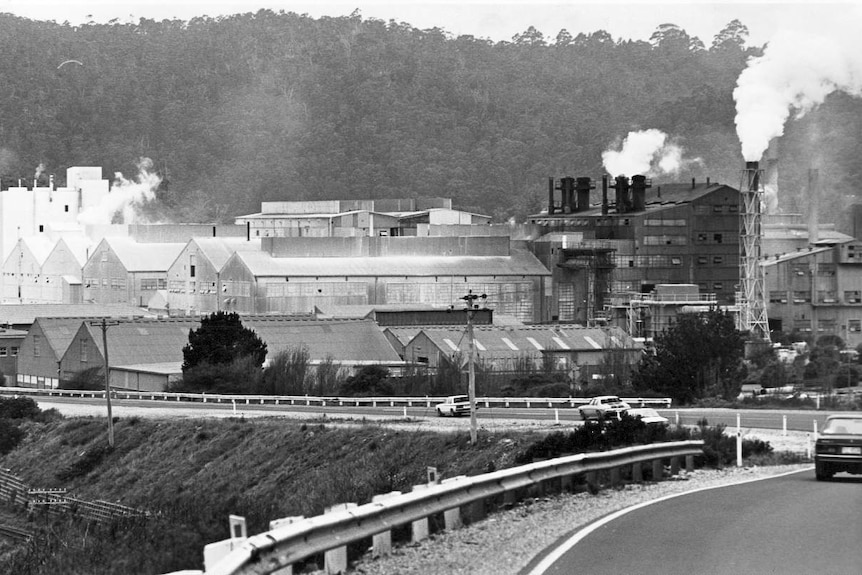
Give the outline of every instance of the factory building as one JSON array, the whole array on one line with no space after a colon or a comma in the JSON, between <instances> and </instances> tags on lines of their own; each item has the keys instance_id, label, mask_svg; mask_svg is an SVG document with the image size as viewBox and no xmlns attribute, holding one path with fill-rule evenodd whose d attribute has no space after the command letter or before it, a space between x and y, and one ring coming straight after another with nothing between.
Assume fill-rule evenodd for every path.
<instances>
[{"instance_id":1,"label":"factory building","mask_svg":"<svg viewBox=\"0 0 862 575\"><path fill-rule=\"evenodd\" d=\"M469 226L490 224L491 217L452 209L452 200L447 198L407 198L401 199L296 201L262 202L261 212L237 217L234 222L248 227L250 238L281 237L314 237L403 236L431 235L430 229L440 226Z\"/></svg>"},{"instance_id":2,"label":"factory building","mask_svg":"<svg viewBox=\"0 0 862 575\"><path fill-rule=\"evenodd\" d=\"M832 245L818 245L786 254L769 257L763 264L765 284L768 301L770 330L815 337L826 335L840 336L848 347L853 348L862 343L862 240L850 240L837 241Z\"/></svg>"},{"instance_id":3,"label":"factory building","mask_svg":"<svg viewBox=\"0 0 862 575\"><path fill-rule=\"evenodd\" d=\"M552 320L587 324L606 323L626 327L630 324L630 301L653 293L660 284L686 284L696 286L699 295L694 303L726 307L734 304L740 285L740 192L733 187L708 181L653 186L650 180L642 176L620 177L611 180L603 178L601 198L593 199L595 184L588 178L564 178L558 182L549 180L549 202L546 210L529 218L529 222L544 227L545 235L534 243L534 253L553 274L553 293L550 313Z\"/></svg>"},{"instance_id":4,"label":"factory building","mask_svg":"<svg viewBox=\"0 0 862 575\"><path fill-rule=\"evenodd\" d=\"M328 305L427 304L441 306L457 305L468 292L486 295L485 304L494 310L495 316L511 316L524 323L535 323L547 320L546 282L550 273L535 256L506 237L475 236L471 237L364 237L342 238L262 238L262 251L236 251L220 271L224 310L242 313L309 313L316 306L325 309Z\"/></svg>"}]
</instances>

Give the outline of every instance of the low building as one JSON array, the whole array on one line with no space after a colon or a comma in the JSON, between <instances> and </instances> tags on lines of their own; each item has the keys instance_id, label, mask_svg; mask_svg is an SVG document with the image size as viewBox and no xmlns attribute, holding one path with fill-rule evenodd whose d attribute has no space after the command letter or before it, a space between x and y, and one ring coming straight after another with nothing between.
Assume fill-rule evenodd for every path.
<instances>
[{"instance_id":1,"label":"low building","mask_svg":"<svg viewBox=\"0 0 862 575\"><path fill-rule=\"evenodd\" d=\"M184 247L185 243L139 243L127 237L106 237L98 244L82 269L83 293L84 300L102 304L121 303L145 307L157 290L167 289L167 274L168 270Z\"/></svg>"},{"instance_id":2,"label":"low building","mask_svg":"<svg viewBox=\"0 0 862 575\"><path fill-rule=\"evenodd\" d=\"M474 352L477 361L485 369L502 372L515 372L527 370L549 370L566 372L573 379L588 378L602 371L605 366L616 364L623 368L629 369L640 360L642 349L626 332L618 328L588 328L573 324L523 326L477 326L473 328ZM421 329L404 347L404 359L435 369L445 362L465 362L469 354L469 342L464 327L435 326ZM394 337L399 338L399 331L410 328L391 329Z\"/></svg>"},{"instance_id":3,"label":"low building","mask_svg":"<svg viewBox=\"0 0 862 575\"><path fill-rule=\"evenodd\" d=\"M70 374L64 371L61 365L61 361L80 328L87 320L83 318L37 318L22 341L18 354L16 382L18 386L42 389L55 389L59 387L61 379L67 379Z\"/></svg>"},{"instance_id":4,"label":"low building","mask_svg":"<svg viewBox=\"0 0 862 575\"><path fill-rule=\"evenodd\" d=\"M43 277L42 272L43 264L53 249L55 244L45 236L40 235L20 238L13 247L11 252L5 260L3 266L3 302L32 303L41 303L45 301L45 296L43 292L48 286L49 278Z\"/></svg>"},{"instance_id":5,"label":"low building","mask_svg":"<svg viewBox=\"0 0 862 575\"><path fill-rule=\"evenodd\" d=\"M171 315L199 315L221 311L223 307L222 284L220 274L222 268L233 253L239 250L260 251L260 240L248 240L244 237L228 238L191 238L167 271L167 308Z\"/></svg>"},{"instance_id":6,"label":"low building","mask_svg":"<svg viewBox=\"0 0 862 575\"><path fill-rule=\"evenodd\" d=\"M5 381L0 383L0 385L10 386L14 386L16 382L17 366L17 360L20 348L23 341L27 334L25 330L20 330L4 328L0 328L0 371Z\"/></svg>"}]
</instances>

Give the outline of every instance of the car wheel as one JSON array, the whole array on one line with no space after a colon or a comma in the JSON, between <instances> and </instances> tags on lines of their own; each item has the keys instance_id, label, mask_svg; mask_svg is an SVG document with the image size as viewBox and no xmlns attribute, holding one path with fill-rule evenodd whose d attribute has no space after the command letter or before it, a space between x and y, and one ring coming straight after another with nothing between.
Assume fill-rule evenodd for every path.
<instances>
[{"instance_id":1,"label":"car wheel","mask_svg":"<svg viewBox=\"0 0 862 575\"><path fill-rule=\"evenodd\" d=\"M443 415L442 409L438 408L436 410L438 417L442 417Z\"/></svg>"},{"instance_id":2,"label":"car wheel","mask_svg":"<svg viewBox=\"0 0 862 575\"><path fill-rule=\"evenodd\" d=\"M827 481L832 479L833 473L829 471L825 464L815 464L815 476L818 481Z\"/></svg>"}]
</instances>

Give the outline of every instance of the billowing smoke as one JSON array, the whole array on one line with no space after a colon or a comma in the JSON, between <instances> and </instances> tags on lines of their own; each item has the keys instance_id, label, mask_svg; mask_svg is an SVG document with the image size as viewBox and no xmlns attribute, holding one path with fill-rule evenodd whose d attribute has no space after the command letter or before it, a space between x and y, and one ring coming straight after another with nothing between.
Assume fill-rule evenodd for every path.
<instances>
[{"instance_id":1,"label":"billowing smoke","mask_svg":"<svg viewBox=\"0 0 862 575\"><path fill-rule=\"evenodd\" d=\"M38 179L44 171L46 166L42 163L40 163L37 167L35 171L34 178L34 180L38 180Z\"/></svg>"},{"instance_id":2,"label":"billowing smoke","mask_svg":"<svg viewBox=\"0 0 862 575\"><path fill-rule=\"evenodd\" d=\"M786 122L791 114L798 118L815 108L833 91L843 91L853 95L862 95L862 51L856 46L849 48L842 46L840 39L847 37L836 30L831 36L814 36L809 33L783 32L776 35L768 44L762 56L750 60L747 67L740 75L733 93L737 112L735 120L744 158L748 161L759 161L771 138L782 136Z\"/></svg>"},{"instance_id":3,"label":"billowing smoke","mask_svg":"<svg viewBox=\"0 0 862 575\"><path fill-rule=\"evenodd\" d=\"M78 222L85 225L119 223L134 223L138 219L137 210L143 203L155 199L155 193L162 179L153 170L153 162L148 158L141 158L137 166L138 172L134 180L126 179L121 172L115 173L115 178L110 191L98 205L89 207L80 213L78 217Z\"/></svg>"},{"instance_id":4,"label":"billowing smoke","mask_svg":"<svg viewBox=\"0 0 862 575\"><path fill-rule=\"evenodd\" d=\"M656 128L647 130L630 132L622 142L617 141L609 149L602 153L603 165L610 175L638 175L655 176L663 174L674 174L691 164L700 162L700 159L684 159L682 147L668 140L668 135Z\"/></svg>"}]
</instances>

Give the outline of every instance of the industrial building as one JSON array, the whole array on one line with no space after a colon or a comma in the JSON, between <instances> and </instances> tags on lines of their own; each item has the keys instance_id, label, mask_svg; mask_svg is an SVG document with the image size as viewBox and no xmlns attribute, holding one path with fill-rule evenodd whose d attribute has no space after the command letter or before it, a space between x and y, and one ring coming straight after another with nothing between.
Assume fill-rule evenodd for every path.
<instances>
[{"instance_id":1,"label":"industrial building","mask_svg":"<svg viewBox=\"0 0 862 575\"><path fill-rule=\"evenodd\" d=\"M337 238L262 238L262 251L236 251L220 271L224 310L242 313L308 313L316 306L324 308L328 305L425 304L444 306L456 305L468 291L486 295L486 304L495 310L495 315L512 316L524 323L535 323L547 320L546 281L550 273L532 253L504 237L359 237Z\"/></svg>"},{"instance_id":2,"label":"industrial building","mask_svg":"<svg viewBox=\"0 0 862 575\"><path fill-rule=\"evenodd\" d=\"M611 181L604 176L600 200L593 198L594 182L588 178L564 178L558 183L550 179L548 208L530 218L530 222L543 227L546 233L534 243L534 252L553 274L552 320L590 325L607 322L625 328L629 323L629 300L651 293L661 284L687 284L697 286L698 292L721 306L734 305L740 285L740 192L733 187L708 181L653 186L650 180L642 176L620 176Z\"/></svg>"},{"instance_id":3,"label":"industrial building","mask_svg":"<svg viewBox=\"0 0 862 575\"><path fill-rule=\"evenodd\" d=\"M862 240L842 240L830 245L813 246L786 254L773 256L764 261L765 288L768 298L770 328L774 331L817 337L825 335L836 335L843 339L847 347L854 348L862 343Z\"/></svg>"},{"instance_id":4,"label":"industrial building","mask_svg":"<svg viewBox=\"0 0 862 575\"><path fill-rule=\"evenodd\" d=\"M469 226L490 224L491 217L452 209L452 200L447 198L406 198L400 199L296 201L262 202L261 212L237 217L235 223L247 226L251 238L278 237L344 237L367 236L406 236L431 235L428 229L440 226Z\"/></svg>"}]
</instances>

